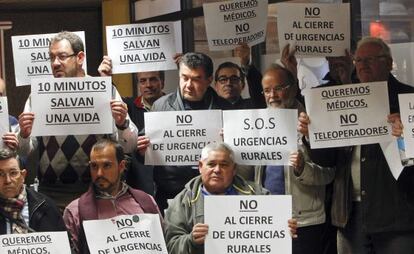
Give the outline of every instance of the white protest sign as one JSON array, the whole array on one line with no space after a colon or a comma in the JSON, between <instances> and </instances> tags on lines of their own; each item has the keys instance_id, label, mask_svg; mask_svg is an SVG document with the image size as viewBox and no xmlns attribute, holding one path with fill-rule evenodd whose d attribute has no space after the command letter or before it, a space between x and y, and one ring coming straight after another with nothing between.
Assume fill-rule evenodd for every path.
<instances>
[{"instance_id":1,"label":"white protest sign","mask_svg":"<svg viewBox=\"0 0 414 254\"><path fill-rule=\"evenodd\" d=\"M290 152L297 150L297 109L268 109L246 110L239 110L223 111L223 120L224 142L230 145L233 149L235 153L235 162L241 165L288 165Z\"/></svg>"},{"instance_id":2,"label":"white protest sign","mask_svg":"<svg viewBox=\"0 0 414 254\"><path fill-rule=\"evenodd\" d=\"M127 73L151 71L176 69L177 65L174 61L173 57L176 52L174 33L174 22L160 22L158 23L132 24L125 25L109 26L106 27L106 33L108 54L112 61L112 73Z\"/></svg>"},{"instance_id":3,"label":"white protest sign","mask_svg":"<svg viewBox=\"0 0 414 254\"><path fill-rule=\"evenodd\" d=\"M345 146L358 145L387 142L392 140L391 127L387 120L387 116L389 113L388 91L386 82L374 82L370 83L365 83L334 86L310 89L305 92L305 96L306 108L311 121L309 128L309 136L311 148L341 147Z\"/></svg>"},{"instance_id":4,"label":"white protest sign","mask_svg":"<svg viewBox=\"0 0 414 254\"><path fill-rule=\"evenodd\" d=\"M66 230L61 232L40 232L25 234L15 234L1 235L0 238L0 254L23 253L30 253L63 254L71 254L71 251L68 238Z\"/></svg>"},{"instance_id":5,"label":"white protest sign","mask_svg":"<svg viewBox=\"0 0 414 254\"><path fill-rule=\"evenodd\" d=\"M145 156L145 165L197 165L201 155L201 151L204 146L212 142L216 142L221 140L220 133L222 126L222 115L221 110L195 110L193 111L180 111L158 112L146 112L144 115L146 136L150 139L150 146L147 150Z\"/></svg>"},{"instance_id":6,"label":"white protest sign","mask_svg":"<svg viewBox=\"0 0 414 254\"><path fill-rule=\"evenodd\" d=\"M126 254L130 253L155 254L168 254L165 244L165 242L160 222L160 218L158 214L138 214L136 215L122 215L108 219L100 220L85 220L83 224L88 245L91 254L116 254L121 253Z\"/></svg>"},{"instance_id":7,"label":"white protest sign","mask_svg":"<svg viewBox=\"0 0 414 254\"><path fill-rule=\"evenodd\" d=\"M32 133L33 136L70 135L107 134L113 132L113 119L110 106L110 102L112 95L112 86L110 77L85 77L83 78L44 78L32 79L31 94L31 104L35 117Z\"/></svg>"},{"instance_id":8,"label":"white protest sign","mask_svg":"<svg viewBox=\"0 0 414 254\"><path fill-rule=\"evenodd\" d=\"M404 127L404 138L405 150L405 154L407 158L414 158L414 94L398 94L400 109L401 121Z\"/></svg>"},{"instance_id":9,"label":"white protest sign","mask_svg":"<svg viewBox=\"0 0 414 254\"><path fill-rule=\"evenodd\" d=\"M292 246L290 232L288 225L288 221L292 216L292 200L290 195L245 195L223 196L209 195L205 196L204 209L204 222L208 224L209 228L205 243L205 254L230 253L267 253L292 254Z\"/></svg>"},{"instance_id":10,"label":"white protest sign","mask_svg":"<svg viewBox=\"0 0 414 254\"><path fill-rule=\"evenodd\" d=\"M7 97L0 97L0 137L1 137L6 133L10 131L10 129L9 124L10 126L9 119L8 108ZM0 142L0 147L1 149L4 145L4 142Z\"/></svg>"},{"instance_id":11,"label":"white protest sign","mask_svg":"<svg viewBox=\"0 0 414 254\"><path fill-rule=\"evenodd\" d=\"M297 56L309 55L316 56L341 56L345 55L345 49L350 49L350 12L349 3L339 4L319 4L297 3L281 3L277 4L278 20L277 24L278 28L278 38L281 52L285 45L290 44L295 50Z\"/></svg>"},{"instance_id":12,"label":"white protest sign","mask_svg":"<svg viewBox=\"0 0 414 254\"><path fill-rule=\"evenodd\" d=\"M20 86L31 85L31 78L40 78L53 77L53 76L49 54L49 47L51 39L57 34L53 33L51 34L28 35L18 36L12 36L12 41L14 65L16 86ZM74 33L79 36L85 46L85 35L84 31L74 32ZM86 56L82 67L84 68L86 74ZM86 54L86 47L84 51Z\"/></svg>"},{"instance_id":13,"label":"white protest sign","mask_svg":"<svg viewBox=\"0 0 414 254\"><path fill-rule=\"evenodd\" d=\"M265 40L267 20L268 2L267 0L235 0L231 1L203 4L204 17L209 48L210 51L227 50L231 50L241 43L246 43L250 46L252 46L262 42Z\"/></svg>"}]
</instances>

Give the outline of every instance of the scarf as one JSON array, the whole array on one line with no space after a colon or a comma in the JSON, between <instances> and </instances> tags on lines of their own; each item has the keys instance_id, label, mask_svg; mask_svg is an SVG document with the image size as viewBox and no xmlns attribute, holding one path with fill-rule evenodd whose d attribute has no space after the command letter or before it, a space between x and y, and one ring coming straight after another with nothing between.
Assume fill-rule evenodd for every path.
<instances>
[{"instance_id":1,"label":"scarf","mask_svg":"<svg viewBox=\"0 0 414 254\"><path fill-rule=\"evenodd\" d=\"M15 220L10 222L12 226L11 231L12 234L19 234L28 233L28 228L24 220L22 215L22 211L26 202L27 202L27 194L25 188L22 188L22 190L20 194L15 198L6 198L0 197L0 207L2 207L2 210L11 218Z\"/></svg>"}]
</instances>

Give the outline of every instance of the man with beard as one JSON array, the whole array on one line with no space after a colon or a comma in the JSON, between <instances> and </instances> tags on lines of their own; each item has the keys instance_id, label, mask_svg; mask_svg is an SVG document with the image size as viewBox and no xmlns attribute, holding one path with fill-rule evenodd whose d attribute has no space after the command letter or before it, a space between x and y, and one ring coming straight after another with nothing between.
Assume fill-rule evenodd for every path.
<instances>
[{"instance_id":1,"label":"man with beard","mask_svg":"<svg viewBox=\"0 0 414 254\"><path fill-rule=\"evenodd\" d=\"M325 186L333 180L335 170L331 167L322 167L312 162L309 157L307 151L301 142L301 135L298 135L298 151L292 152L289 158L289 165L279 166L269 165L256 167L255 178L256 182L261 185L275 195L280 195L287 194L292 195L293 218L297 220L298 224L298 234L300 237L292 240L292 254L306 253L320 254L322 249L322 242L321 235L324 229L325 217L325 210L324 206L325 194ZM305 111L304 107L296 98L297 90L296 79L290 71L283 67L277 64L273 64L263 75L262 84L264 97L268 108L287 109L298 109L298 114Z\"/></svg>"},{"instance_id":2,"label":"man with beard","mask_svg":"<svg viewBox=\"0 0 414 254\"><path fill-rule=\"evenodd\" d=\"M108 219L120 215L127 215L143 213L148 213L159 214L159 210L153 198L149 195L139 190L133 189L120 180L124 171L126 162L124 159L124 153L121 145L116 142L109 139L102 139L93 146L91 151L89 164L92 181L88 191L79 198L71 202L66 208L64 212L64 220L70 234L73 249L78 253L89 253L88 247L83 229L82 222L85 220Z\"/></svg>"}]
</instances>

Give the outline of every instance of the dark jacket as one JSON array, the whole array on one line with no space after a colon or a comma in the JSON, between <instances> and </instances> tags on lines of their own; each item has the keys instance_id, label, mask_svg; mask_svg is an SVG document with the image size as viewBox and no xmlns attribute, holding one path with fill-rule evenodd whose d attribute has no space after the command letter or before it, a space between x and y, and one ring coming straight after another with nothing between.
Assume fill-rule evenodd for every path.
<instances>
[{"instance_id":1,"label":"dark jacket","mask_svg":"<svg viewBox=\"0 0 414 254\"><path fill-rule=\"evenodd\" d=\"M391 173L383 153L379 144L361 145L361 199L362 197L361 207L363 222L361 226L366 233L371 233L414 230L414 219L413 190L414 174L410 173L414 170L414 167L405 167L398 180L395 180ZM353 147L338 147L340 148L316 149L311 149L311 157L314 162L324 166L336 166L336 173L334 183L333 200L331 213L332 219L332 223L340 227L345 227L348 223L352 207L352 178L351 173L352 155ZM390 75L388 82L388 86L390 109L391 113L399 112L398 94L414 92L414 88L400 82Z\"/></svg>"},{"instance_id":2,"label":"dark jacket","mask_svg":"<svg viewBox=\"0 0 414 254\"><path fill-rule=\"evenodd\" d=\"M37 232L60 231L66 231L66 229L62 216L60 212L53 201L49 198L44 195L33 190L29 188L26 188L27 194L27 199L29 210L29 226ZM0 215L0 235L6 234L6 222L5 218Z\"/></svg>"},{"instance_id":3,"label":"dark jacket","mask_svg":"<svg viewBox=\"0 0 414 254\"><path fill-rule=\"evenodd\" d=\"M157 188L157 192L155 198L160 209L162 212L167 206L166 200L174 198L184 187L188 181L199 174L197 166L154 166L154 178ZM166 95L154 102L152 111L176 111L191 110L190 105L184 102L181 97L179 89L177 91ZM198 105L202 110L215 109L232 109L232 105L224 99L218 96L216 92L209 86L202 100Z\"/></svg>"}]
</instances>

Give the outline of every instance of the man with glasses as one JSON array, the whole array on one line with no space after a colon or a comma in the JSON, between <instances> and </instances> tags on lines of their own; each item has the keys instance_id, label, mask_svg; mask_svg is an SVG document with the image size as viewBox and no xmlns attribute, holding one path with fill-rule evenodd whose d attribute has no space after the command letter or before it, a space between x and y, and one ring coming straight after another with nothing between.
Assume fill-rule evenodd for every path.
<instances>
[{"instance_id":1,"label":"man with glasses","mask_svg":"<svg viewBox=\"0 0 414 254\"><path fill-rule=\"evenodd\" d=\"M30 137L35 116L32 111L30 95L25 106L25 110L19 117L20 132L18 136L20 142L23 150L28 154L38 148L39 158L39 166L38 175L40 183L39 190L55 200L59 207L63 208L72 200L77 197L86 190L90 181L90 175L87 169L88 165L88 155L92 146L97 140L101 139L105 135L76 135L60 136ZM85 77L85 72L82 66L85 59L84 46L82 41L79 36L71 32L64 31L59 33L51 40L49 48L49 53L53 75L56 78L69 77ZM113 133L108 133L120 142L126 151L131 152L134 148L137 136L137 130L135 124L129 121L128 110L126 105L122 100L115 87L113 87L113 98L110 103L112 114L114 120Z\"/></svg>"},{"instance_id":2,"label":"man with glasses","mask_svg":"<svg viewBox=\"0 0 414 254\"><path fill-rule=\"evenodd\" d=\"M55 204L47 197L29 188L25 187L24 182L27 172L22 166L18 156L14 151L7 149L0 149L0 235L25 233L34 232L59 231L67 231L61 215Z\"/></svg>"},{"instance_id":3,"label":"man with glasses","mask_svg":"<svg viewBox=\"0 0 414 254\"><path fill-rule=\"evenodd\" d=\"M292 151L289 158L289 165L283 165L277 166L273 165L261 166L256 167L255 172L255 181L267 189L274 195L280 195L287 194L292 195L293 218L298 221L298 232L299 238L292 240L292 254L298 254L302 253L317 254L322 254L322 236L325 226L325 186L333 180L334 176L334 169L331 167L322 167L312 162L309 158L307 151L301 142L301 134L298 137L298 151ZM268 108L285 109L297 109L298 113L305 112L305 108L296 98L297 90L296 79L290 71L283 67L277 64L273 64L263 75L262 84L264 97Z\"/></svg>"},{"instance_id":4,"label":"man with glasses","mask_svg":"<svg viewBox=\"0 0 414 254\"><path fill-rule=\"evenodd\" d=\"M379 144L370 144L358 146L323 149L316 149L311 152L313 160L318 161L326 165L335 166L336 170L331 213L332 223L338 227L338 253L360 253L391 254L395 253L404 254L412 254L414 249L414 197L413 193L414 167L410 166L405 166L399 178L395 181L383 152ZM391 114L383 117L388 117L388 121L392 124L392 134L397 135L403 130L399 115L399 109L398 94L414 92L414 88L399 82L391 73L393 60L390 49L381 39L372 37L364 37L358 44L354 58L354 62L358 79L362 82L387 81L388 87L388 95ZM304 114L299 117L300 123L298 130L308 136L308 125L312 123L308 116Z\"/></svg>"}]
</instances>

